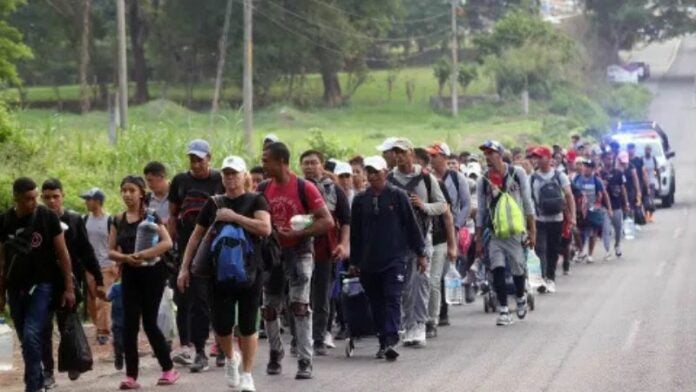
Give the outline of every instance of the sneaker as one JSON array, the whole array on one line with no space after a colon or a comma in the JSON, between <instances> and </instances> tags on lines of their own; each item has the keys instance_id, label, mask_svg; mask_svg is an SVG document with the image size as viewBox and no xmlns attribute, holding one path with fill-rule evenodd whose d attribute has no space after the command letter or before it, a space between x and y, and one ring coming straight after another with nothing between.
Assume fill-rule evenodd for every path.
<instances>
[{"instance_id":1,"label":"sneaker","mask_svg":"<svg viewBox=\"0 0 696 392\"><path fill-rule=\"evenodd\" d=\"M245 373L241 373L239 386L238 389L242 392L254 392L256 391L255 386L252 375L253 374L244 372Z\"/></svg>"},{"instance_id":2,"label":"sneaker","mask_svg":"<svg viewBox=\"0 0 696 392\"><path fill-rule=\"evenodd\" d=\"M516 305L517 305L516 310L517 317L521 320L525 318L527 314L527 301L526 296L524 296L520 298L517 298Z\"/></svg>"},{"instance_id":3,"label":"sneaker","mask_svg":"<svg viewBox=\"0 0 696 392\"><path fill-rule=\"evenodd\" d=\"M258 332L258 338L261 339L267 339L267 334L265 330L266 329L260 329Z\"/></svg>"},{"instance_id":4,"label":"sneaker","mask_svg":"<svg viewBox=\"0 0 696 392\"><path fill-rule=\"evenodd\" d=\"M406 329L403 335L402 341L404 346L410 346L414 344L414 335L416 326L414 325L413 327Z\"/></svg>"},{"instance_id":5,"label":"sneaker","mask_svg":"<svg viewBox=\"0 0 696 392\"><path fill-rule=\"evenodd\" d=\"M162 386L172 385L176 383L179 379L181 374L177 371L172 369L172 370L167 371L163 372L161 376L157 382L157 385Z\"/></svg>"},{"instance_id":6,"label":"sneaker","mask_svg":"<svg viewBox=\"0 0 696 392\"><path fill-rule=\"evenodd\" d=\"M298 362L298 369L296 374L295 379L299 380L312 379L312 370L313 368L310 360L306 359L300 359Z\"/></svg>"},{"instance_id":7,"label":"sneaker","mask_svg":"<svg viewBox=\"0 0 696 392\"><path fill-rule=\"evenodd\" d=\"M55 378L53 374L49 372L44 372L43 374L44 384L44 388L47 389L52 389L57 387L57 382L56 384Z\"/></svg>"},{"instance_id":8,"label":"sneaker","mask_svg":"<svg viewBox=\"0 0 696 392\"><path fill-rule=\"evenodd\" d=\"M547 292L550 293L555 293L556 291L555 281L549 279L548 281L547 279Z\"/></svg>"},{"instance_id":9,"label":"sneaker","mask_svg":"<svg viewBox=\"0 0 696 392\"><path fill-rule=\"evenodd\" d=\"M224 361L225 371L225 375L227 383L230 388L236 388L239 386L240 382L239 366L241 361L241 356L236 350L233 354L232 358L225 358Z\"/></svg>"},{"instance_id":10,"label":"sneaker","mask_svg":"<svg viewBox=\"0 0 696 392\"><path fill-rule=\"evenodd\" d=\"M184 366L189 366L193 364L193 358L191 354L191 348L186 346L181 348L181 349L178 353L174 355L173 359L172 359L174 363Z\"/></svg>"},{"instance_id":11,"label":"sneaker","mask_svg":"<svg viewBox=\"0 0 696 392\"><path fill-rule=\"evenodd\" d=\"M203 353L197 353L196 356L194 363L190 367L190 372L193 373L200 373L209 370L209 361L207 356Z\"/></svg>"},{"instance_id":12,"label":"sneaker","mask_svg":"<svg viewBox=\"0 0 696 392\"><path fill-rule=\"evenodd\" d=\"M217 357L218 355L221 351L217 343L213 343L210 348L210 354L209 352L210 357Z\"/></svg>"},{"instance_id":13,"label":"sneaker","mask_svg":"<svg viewBox=\"0 0 696 392\"><path fill-rule=\"evenodd\" d=\"M384 355L387 361L391 362L396 361L399 356L399 353L392 346L388 346L390 347L387 347L384 353Z\"/></svg>"},{"instance_id":14,"label":"sneaker","mask_svg":"<svg viewBox=\"0 0 696 392\"><path fill-rule=\"evenodd\" d=\"M378 359L383 359L385 358L385 354L386 348L381 346L375 355L375 358Z\"/></svg>"},{"instance_id":15,"label":"sneaker","mask_svg":"<svg viewBox=\"0 0 696 392\"><path fill-rule=\"evenodd\" d=\"M437 328L434 323L427 323L426 326L426 338L429 339L436 338L437 336Z\"/></svg>"},{"instance_id":16,"label":"sneaker","mask_svg":"<svg viewBox=\"0 0 696 392\"><path fill-rule=\"evenodd\" d=\"M290 345L290 352L291 356L296 357L298 356L297 348L296 344L297 343L293 340Z\"/></svg>"},{"instance_id":17,"label":"sneaker","mask_svg":"<svg viewBox=\"0 0 696 392\"><path fill-rule=\"evenodd\" d=\"M443 327L450 326L450 322L448 316L441 316L439 319L438 326Z\"/></svg>"},{"instance_id":18,"label":"sneaker","mask_svg":"<svg viewBox=\"0 0 696 392\"><path fill-rule=\"evenodd\" d=\"M548 289L546 281L544 280L545 281L538 286L540 287L537 287L537 292L540 294L544 294L546 293Z\"/></svg>"},{"instance_id":19,"label":"sneaker","mask_svg":"<svg viewBox=\"0 0 696 392\"><path fill-rule=\"evenodd\" d=\"M565 270L564 268L563 273L563 275L566 276L570 275L569 274L569 270Z\"/></svg>"},{"instance_id":20,"label":"sneaker","mask_svg":"<svg viewBox=\"0 0 696 392\"><path fill-rule=\"evenodd\" d=\"M427 336L426 331L426 324L424 323L418 323L415 327L413 334L413 346L422 347L426 345L426 340Z\"/></svg>"},{"instance_id":21,"label":"sneaker","mask_svg":"<svg viewBox=\"0 0 696 392\"><path fill-rule=\"evenodd\" d=\"M333 337L331 333L327 331L325 335L324 343L327 348L332 349L336 348Z\"/></svg>"},{"instance_id":22,"label":"sneaker","mask_svg":"<svg viewBox=\"0 0 696 392\"><path fill-rule=\"evenodd\" d=\"M313 346L314 350L314 354L318 356L324 356L328 355L328 351L326 345L322 342L315 342Z\"/></svg>"},{"instance_id":23,"label":"sneaker","mask_svg":"<svg viewBox=\"0 0 696 392\"><path fill-rule=\"evenodd\" d=\"M68 377L70 381L74 381L78 380L81 374L81 372L72 370L70 371L68 371Z\"/></svg>"},{"instance_id":24,"label":"sneaker","mask_svg":"<svg viewBox=\"0 0 696 392\"><path fill-rule=\"evenodd\" d=\"M592 256L587 255L584 259L587 264L591 264L594 263L594 260Z\"/></svg>"},{"instance_id":25,"label":"sneaker","mask_svg":"<svg viewBox=\"0 0 696 392\"><path fill-rule=\"evenodd\" d=\"M216 356L215 360L216 366L216 367L220 368L225 366L225 360L226 358L224 352L223 353L221 349Z\"/></svg>"},{"instance_id":26,"label":"sneaker","mask_svg":"<svg viewBox=\"0 0 696 392\"><path fill-rule=\"evenodd\" d=\"M611 252L607 252L604 258L604 261L609 261L611 260L613 256Z\"/></svg>"},{"instance_id":27,"label":"sneaker","mask_svg":"<svg viewBox=\"0 0 696 392\"><path fill-rule=\"evenodd\" d=\"M122 381L119 388L121 390L133 390L138 389L141 387L140 386L135 379L131 377L127 377L126 380Z\"/></svg>"},{"instance_id":28,"label":"sneaker","mask_svg":"<svg viewBox=\"0 0 696 392\"><path fill-rule=\"evenodd\" d=\"M278 351L270 350L270 358L267 367L266 371L268 375L280 375L282 372L282 367L281 362L284 356L284 351Z\"/></svg>"},{"instance_id":29,"label":"sneaker","mask_svg":"<svg viewBox=\"0 0 696 392\"><path fill-rule=\"evenodd\" d=\"M513 320L511 316L510 315L509 311L501 311L497 319L496 324L498 326L507 326L513 324Z\"/></svg>"},{"instance_id":30,"label":"sneaker","mask_svg":"<svg viewBox=\"0 0 696 392\"><path fill-rule=\"evenodd\" d=\"M617 258L621 258L622 256L622 252L620 247L618 245L615 249L615 254Z\"/></svg>"}]
</instances>

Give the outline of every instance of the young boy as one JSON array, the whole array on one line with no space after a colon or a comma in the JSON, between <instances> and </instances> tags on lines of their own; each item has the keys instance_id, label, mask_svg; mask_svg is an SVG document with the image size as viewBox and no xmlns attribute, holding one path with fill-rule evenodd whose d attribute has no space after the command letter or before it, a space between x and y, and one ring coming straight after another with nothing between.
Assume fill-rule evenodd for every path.
<instances>
[{"instance_id":1,"label":"young boy","mask_svg":"<svg viewBox=\"0 0 696 392\"><path fill-rule=\"evenodd\" d=\"M113 343L115 362L115 368L119 371L123 369L124 363L123 334L123 324L124 322L122 298L122 288L120 274L120 269L118 272L117 279L111 287L106 298L111 304L111 328L113 339Z\"/></svg>"}]
</instances>

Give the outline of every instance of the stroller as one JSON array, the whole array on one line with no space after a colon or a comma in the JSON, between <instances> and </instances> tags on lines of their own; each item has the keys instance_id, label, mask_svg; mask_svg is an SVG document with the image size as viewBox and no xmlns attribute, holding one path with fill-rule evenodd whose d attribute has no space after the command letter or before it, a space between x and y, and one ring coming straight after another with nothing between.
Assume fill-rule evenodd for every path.
<instances>
[{"instance_id":1,"label":"stroller","mask_svg":"<svg viewBox=\"0 0 696 392\"><path fill-rule=\"evenodd\" d=\"M341 302L344 318L348 326L349 336L346 342L345 353L346 357L352 357L356 347L355 343L360 337L374 335L375 331L369 300L362 286L358 277L352 277L345 271L340 273L342 283L341 292Z\"/></svg>"},{"instance_id":2,"label":"stroller","mask_svg":"<svg viewBox=\"0 0 696 392\"><path fill-rule=\"evenodd\" d=\"M485 253L480 264L480 274L484 277L485 281L480 284L481 295L483 296L484 313L495 313L499 305L497 295L493 287L493 275L490 266L490 260ZM525 263L526 296L527 302L530 311L535 311L535 297L532 291L529 279L529 272ZM508 261L505 268L506 286L508 295L515 295L515 286L513 281L513 277L509 263ZM490 230L484 231L484 242L487 244L491 237ZM527 249L525 249L525 259L527 255Z\"/></svg>"}]
</instances>

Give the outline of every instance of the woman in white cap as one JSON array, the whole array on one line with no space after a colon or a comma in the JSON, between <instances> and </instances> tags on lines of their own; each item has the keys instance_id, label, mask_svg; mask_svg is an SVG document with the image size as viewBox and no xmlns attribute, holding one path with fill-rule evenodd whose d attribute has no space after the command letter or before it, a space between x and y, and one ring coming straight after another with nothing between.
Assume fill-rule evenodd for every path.
<instances>
[{"instance_id":1,"label":"woman in white cap","mask_svg":"<svg viewBox=\"0 0 696 392\"><path fill-rule=\"evenodd\" d=\"M212 315L212 322L219 345L225 355L225 373L229 387L245 391L255 391L252 373L257 347L258 305L260 301L262 277L259 263L260 259L254 258L250 263L256 263L255 267L250 267L248 271L258 271L250 284L230 284L218 282L214 272L210 282L211 292L210 303ZM245 160L236 156L230 156L225 159L221 168L225 195L211 197L198 215L196 226L187 246L177 284L182 291L188 286L190 277L189 268L199 246L209 246L209 240L224 226L231 223L243 228L257 250L261 238L271 234L271 222L268 204L263 196L249 191L250 181ZM233 328L236 324L240 333L239 342L242 357L233 349ZM241 363L242 370L241 376L238 369Z\"/></svg>"}]
</instances>

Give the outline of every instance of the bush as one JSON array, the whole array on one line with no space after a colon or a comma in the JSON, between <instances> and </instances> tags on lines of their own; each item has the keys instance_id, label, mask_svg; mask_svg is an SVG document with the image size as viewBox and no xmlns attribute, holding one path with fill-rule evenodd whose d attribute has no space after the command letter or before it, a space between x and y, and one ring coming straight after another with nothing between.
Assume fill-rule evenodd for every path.
<instances>
[{"instance_id":1,"label":"bush","mask_svg":"<svg viewBox=\"0 0 696 392\"><path fill-rule=\"evenodd\" d=\"M557 142L561 143L566 141L571 134L577 132L582 131L584 127L582 123L576 119L570 117L555 115L550 115L543 118L541 134L544 139L539 141L547 144L551 142Z\"/></svg>"},{"instance_id":2,"label":"bush","mask_svg":"<svg viewBox=\"0 0 696 392\"><path fill-rule=\"evenodd\" d=\"M307 140L310 147L310 149L316 150L322 153L327 159L332 158L346 160L356 155L357 155L354 149L341 144L340 141L332 137L326 137L320 129L311 129L309 132L310 134Z\"/></svg>"},{"instance_id":3,"label":"bush","mask_svg":"<svg viewBox=\"0 0 696 392\"><path fill-rule=\"evenodd\" d=\"M608 115L614 120L629 121L634 121L645 120L647 115L652 96L649 90L645 87L641 85L627 84L617 86L613 86L602 92L601 102Z\"/></svg>"},{"instance_id":4,"label":"bush","mask_svg":"<svg viewBox=\"0 0 696 392\"><path fill-rule=\"evenodd\" d=\"M600 129L604 129L608 126L610 121L609 117L601 106L584 94L569 87L564 88L558 88L553 91L551 100L549 104L549 112L559 116L567 116L572 118L586 128Z\"/></svg>"}]
</instances>

